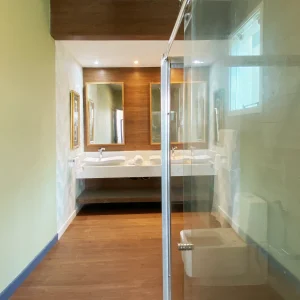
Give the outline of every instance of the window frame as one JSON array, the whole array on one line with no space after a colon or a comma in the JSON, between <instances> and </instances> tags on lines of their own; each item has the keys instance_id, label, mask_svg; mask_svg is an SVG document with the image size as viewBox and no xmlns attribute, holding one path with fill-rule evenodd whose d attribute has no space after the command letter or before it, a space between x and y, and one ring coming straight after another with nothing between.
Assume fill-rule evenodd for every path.
<instances>
[{"instance_id":1,"label":"window frame","mask_svg":"<svg viewBox=\"0 0 300 300\"><path fill-rule=\"evenodd\" d=\"M231 110L231 74L229 68L229 92L228 99L229 97L228 106L228 116L242 115L260 113L262 112L263 87L263 68L260 68L259 83L259 94L258 105L254 107L250 107L236 110ZM237 28L229 37L230 38L229 43L229 57L240 57L238 56L233 56L231 53L232 47L232 43L233 39L258 12L260 13L260 22L261 26L260 35L260 53L259 57L263 55L263 10L264 7L262 2L257 6L249 13L247 17Z\"/></svg>"}]
</instances>

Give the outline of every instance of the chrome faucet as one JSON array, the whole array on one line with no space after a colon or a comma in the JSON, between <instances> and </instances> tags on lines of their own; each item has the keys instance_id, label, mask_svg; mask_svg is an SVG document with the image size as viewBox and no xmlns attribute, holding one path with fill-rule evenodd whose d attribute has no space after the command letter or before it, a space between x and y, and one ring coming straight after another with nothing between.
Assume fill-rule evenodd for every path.
<instances>
[{"instance_id":1,"label":"chrome faucet","mask_svg":"<svg viewBox=\"0 0 300 300\"><path fill-rule=\"evenodd\" d=\"M175 155L175 149L176 151L177 147L172 147L171 152L171 156L174 157Z\"/></svg>"},{"instance_id":2,"label":"chrome faucet","mask_svg":"<svg viewBox=\"0 0 300 300\"><path fill-rule=\"evenodd\" d=\"M103 156L103 151L107 150L105 148L101 148L99 149L98 150L100 157L101 160Z\"/></svg>"}]
</instances>

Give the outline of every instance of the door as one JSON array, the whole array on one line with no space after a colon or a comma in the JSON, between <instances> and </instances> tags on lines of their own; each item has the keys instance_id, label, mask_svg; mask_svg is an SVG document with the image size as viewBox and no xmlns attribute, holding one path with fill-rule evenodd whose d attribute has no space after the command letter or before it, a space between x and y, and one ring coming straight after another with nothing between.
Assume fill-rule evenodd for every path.
<instances>
[{"instance_id":1,"label":"door","mask_svg":"<svg viewBox=\"0 0 300 300\"><path fill-rule=\"evenodd\" d=\"M287 300L300 299L299 287L300 281L300 197L300 181L298 173L300 166L300 104L299 95L300 87L299 24L300 1L267 0L263 1L251 0L216 1L194 0L184 2L184 17L182 21L185 35L183 61L185 90L182 105L183 116L182 141L183 151L179 154L184 157L181 165L182 179L183 214L182 231L171 234L172 220L178 222L178 211L172 211L171 202L173 197L170 182L174 167L170 153L168 119L168 100L165 104L165 113L161 118L166 120L162 135L166 139L162 146L166 179L163 179L163 190L167 191L163 197L163 219L165 212L169 214L163 223L165 246L164 256L168 279L164 281L164 300L177 299L205 300L226 299ZM183 270L182 281L177 280L180 263ZM178 241L178 249L172 248L172 237ZM167 86L164 95L171 101ZM182 284L182 293L177 287ZM178 256L174 251L180 251Z\"/></svg>"}]
</instances>

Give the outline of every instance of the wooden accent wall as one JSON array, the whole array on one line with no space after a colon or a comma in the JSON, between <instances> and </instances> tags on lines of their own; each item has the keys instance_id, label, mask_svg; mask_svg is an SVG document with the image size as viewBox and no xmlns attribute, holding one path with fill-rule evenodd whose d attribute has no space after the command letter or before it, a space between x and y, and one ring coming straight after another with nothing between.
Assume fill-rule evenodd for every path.
<instances>
[{"instance_id":1,"label":"wooden accent wall","mask_svg":"<svg viewBox=\"0 0 300 300\"><path fill-rule=\"evenodd\" d=\"M168 40L179 13L180 5L179 0L82 0L51 0L51 34L55 40ZM183 39L183 30L181 29L178 37Z\"/></svg>"},{"instance_id":2,"label":"wooden accent wall","mask_svg":"<svg viewBox=\"0 0 300 300\"><path fill-rule=\"evenodd\" d=\"M112 145L108 147L106 145L106 150L111 151L121 151L125 150L129 151L134 150L159 150L161 145L151 145L150 138L150 82L160 82L160 68L84 68L83 73L84 85L89 82L124 82L124 107L125 129L125 145ZM195 80L204 81L209 81L209 70L208 66L203 68L199 68ZM183 69L172 69L171 74L171 82L178 82L183 81ZM87 136L85 131L85 151L96 151L99 149L99 145L91 145L87 146L86 136ZM84 90L84 104L85 102L85 92Z\"/></svg>"},{"instance_id":3,"label":"wooden accent wall","mask_svg":"<svg viewBox=\"0 0 300 300\"><path fill-rule=\"evenodd\" d=\"M111 151L117 150L119 151L126 150L155 150L160 149L160 145L150 145L150 82L160 82L160 68L108 68L104 69L98 68L84 68L83 71L84 85L88 82L124 82L124 107L125 129L125 145L111 145L105 149ZM173 69L171 75L173 81L183 81L183 69ZM94 145L87 146L85 133L85 151L97 151L100 146Z\"/></svg>"}]
</instances>

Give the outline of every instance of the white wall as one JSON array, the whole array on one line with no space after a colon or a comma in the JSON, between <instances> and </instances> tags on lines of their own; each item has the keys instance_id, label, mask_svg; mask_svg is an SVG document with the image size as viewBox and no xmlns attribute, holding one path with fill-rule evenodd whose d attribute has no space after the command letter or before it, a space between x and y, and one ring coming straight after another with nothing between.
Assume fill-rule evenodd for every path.
<instances>
[{"instance_id":1,"label":"white wall","mask_svg":"<svg viewBox=\"0 0 300 300\"><path fill-rule=\"evenodd\" d=\"M76 214L77 205L76 204L76 197L84 189L84 185L83 181L76 180L75 173L74 164L68 162L70 158L73 158L84 151L84 141L83 110L83 77L82 68L67 51L64 47L62 43L57 41L56 44L56 154L57 158L56 167L56 188L57 210L57 224L59 236L62 234L73 218ZM81 124L80 147L74 150L70 150L70 91L73 90L80 94L81 106L81 116L80 120Z\"/></svg>"}]
</instances>

